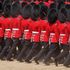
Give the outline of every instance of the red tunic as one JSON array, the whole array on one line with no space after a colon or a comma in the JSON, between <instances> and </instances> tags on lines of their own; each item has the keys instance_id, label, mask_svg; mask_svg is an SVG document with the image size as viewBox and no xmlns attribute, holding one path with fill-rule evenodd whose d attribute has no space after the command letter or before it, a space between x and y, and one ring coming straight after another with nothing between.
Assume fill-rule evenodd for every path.
<instances>
[{"instance_id":1,"label":"red tunic","mask_svg":"<svg viewBox=\"0 0 70 70\"><path fill-rule=\"evenodd\" d=\"M65 2L65 4L69 4L70 6L70 2Z\"/></svg>"},{"instance_id":2,"label":"red tunic","mask_svg":"<svg viewBox=\"0 0 70 70\"><path fill-rule=\"evenodd\" d=\"M20 24L21 20L17 17L16 18L12 18L11 22L12 20L12 37L15 38L20 38L21 36L21 22Z\"/></svg>"},{"instance_id":3,"label":"red tunic","mask_svg":"<svg viewBox=\"0 0 70 70\"><path fill-rule=\"evenodd\" d=\"M50 29L48 22L45 20L40 20L41 29L40 40L40 41L45 42L49 42L49 31L50 33L49 29Z\"/></svg>"},{"instance_id":4,"label":"red tunic","mask_svg":"<svg viewBox=\"0 0 70 70\"><path fill-rule=\"evenodd\" d=\"M25 20L24 18L21 22L21 28L22 34L25 40L30 40L31 38L31 31L32 33L31 29L32 31L31 26L30 20Z\"/></svg>"},{"instance_id":5,"label":"red tunic","mask_svg":"<svg viewBox=\"0 0 70 70\"><path fill-rule=\"evenodd\" d=\"M45 5L49 7L50 4L48 2L44 2Z\"/></svg>"},{"instance_id":6,"label":"red tunic","mask_svg":"<svg viewBox=\"0 0 70 70\"><path fill-rule=\"evenodd\" d=\"M59 32L58 27L58 23L54 23L56 24L50 25L50 37L49 38L51 43L58 43L59 41Z\"/></svg>"},{"instance_id":7,"label":"red tunic","mask_svg":"<svg viewBox=\"0 0 70 70\"><path fill-rule=\"evenodd\" d=\"M50 4L54 3L54 0L48 0L49 5L50 7Z\"/></svg>"},{"instance_id":8,"label":"red tunic","mask_svg":"<svg viewBox=\"0 0 70 70\"><path fill-rule=\"evenodd\" d=\"M4 30L5 30L4 36L7 38L11 38L12 29L11 31L12 27L11 20L13 18L5 18L3 22L4 26Z\"/></svg>"},{"instance_id":9,"label":"red tunic","mask_svg":"<svg viewBox=\"0 0 70 70\"><path fill-rule=\"evenodd\" d=\"M67 26L69 35L69 43L70 41L70 22L67 22Z\"/></svg>"},{"instance_id":10,"label":"red tunic","mask_svg":"<svg viewBox=\"0 0 70 70\"><path fill-rule=\"evenodd\" d=\"M0 37L4 37L4 28L3 23L4 17L0 17Z\"/></svg>"},{"instance_id":11,"label":"red tunic","mask_svg":"<svg viewBox=\"0 0 70 70\"><path fill-rule=\"evenodd\" d=\"M38 1L33 2L36 3L37 5L41 2Z\"/></svg>"},{"instance_id":12,"label":"red tunic","mask_svg":"<svg viewBox=\"0 0 70 70\"><path fill-rule=\"evenodd\" d=\"M59 40L61 44L67 44L68 43L69 35L67 27L67 24L63 23L64 24L60 23L58 27L59 27L60 37L59 35Z\"/></svg>"},{"instance_id":13,"label":"red tunic","mask_svg":"<svg viewBox=\"0 0 70 70\"><path fill-rule=\"evenodd\" d=\"M18 18L21 20L24 18L20 15L18 15Z\"/></svg>"},{"instance_id":14,"label":"red tunic","mask_svg":"<svg viewBox=\"0 0 70 70\"><path fill-rule=\"evenodd\" d=\"M39 42L40 40L40 21L32 21L32 36L31 40L34 42Z\"/></svg>"},{"instance_id":15,"label":"red tunic","mask_svg":"<svg viewBox=\"0 0 70 70\"><path fill-rule=\"evenodd\" d=\"M69 34L70 36L70 22L67 22L67 26Z\"/></svg>"}]
</instances>

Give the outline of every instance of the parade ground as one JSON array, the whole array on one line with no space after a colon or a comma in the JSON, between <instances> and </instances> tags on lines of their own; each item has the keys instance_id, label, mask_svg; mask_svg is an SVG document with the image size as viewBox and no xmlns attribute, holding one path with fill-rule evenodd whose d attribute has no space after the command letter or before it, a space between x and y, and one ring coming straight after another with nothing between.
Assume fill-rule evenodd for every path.
<instances>
[{"instance_id":1,"label":"parade ground","mask_svg":"<svg viewBox=\"0 0 70 70\"><path fill-rule=\"evenodd\" d=\"M53 65L53 63L48 66L44 65L46 64L41 63L38 65L33 62L30 64L23 62L19 62L15 60L13 61L1 61L0 59L0 70L70 70L70 68L67 68L60 64L57 68L55 65L54 63Z\"/></svg>"}]
</instances>

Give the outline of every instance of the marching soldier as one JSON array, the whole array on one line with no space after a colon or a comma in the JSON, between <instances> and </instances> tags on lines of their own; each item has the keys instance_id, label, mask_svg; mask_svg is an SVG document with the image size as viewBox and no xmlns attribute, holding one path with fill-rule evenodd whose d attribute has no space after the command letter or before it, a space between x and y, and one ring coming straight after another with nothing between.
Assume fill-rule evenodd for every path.
<instances>
[{"instance_id":1,"label":"marching soldier","mask_svg":"<svg viewBox=\"0 0 70 70\"><path fill-rule=\"evenodd\" d=\"M34 59L37 64L38 62L38 61L47 51L48 53L49 43L49 29L50 29L49 25L47 21L48 8L45 4L44 6L44 3L41 4L40 19L40 26L41 24L40 28L41 26L41 31L40 38L41 48L40 52L36 55Z\"/></svg>"},{"instance_id":2,"label":"marching soldier","mask_svg":"<svg viewBox=\"0 0 70 70\"><path fill-rule=\"evenodd\" d=\"M30 51L29 52L29 53L26 57L25 61L29 63L31 63L31 61L29 61L33 58L32 57L36 55L36 53L40 52L39 51L39 47L40 37L40 21L37 19L39 19L40 9L39 5L37 5L35 4L32 9L31 13L32 25L32 38L31 36L32 47Z\"/></svg>"},{"instance_id":3,"label":"marching soldier","mask_svg":"<svg viewBox=\"0 0 70 70\"><path fill-rule=\"evenodd\" d=\"M55 58L56 63L56 67L58 65L58 61L62 60L62 59L66 58L69 52L68 42L69 38L69 33L67 27L66 20L67 22L67 12L66 8L62 7L64 8L61 8L61 9L58 16L60 22L59 27L58 25L60 35L59 36L59 41L61 50L63 49L62 53L61 51L60 54Z\"/></svg>"}]
</instances>

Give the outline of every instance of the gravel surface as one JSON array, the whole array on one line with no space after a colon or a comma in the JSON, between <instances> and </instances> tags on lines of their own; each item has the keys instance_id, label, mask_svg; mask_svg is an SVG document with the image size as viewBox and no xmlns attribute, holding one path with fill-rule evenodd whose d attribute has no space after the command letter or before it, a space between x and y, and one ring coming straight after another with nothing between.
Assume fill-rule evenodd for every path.
<instances>
[{"instance_id":1,"label":"gravel surface","mask_svg":"<svg viewBox=\"0 0 70 70\"><path fill-rule=\"evenodd\" d=\"M13 61L1 61L0 59L0 70L70 70L70 68L67 68L62 65L60 65L57 67L56 68L55 64L51 64L48 66L44 65L46 64L40 63L38 66L37 64L33 62L30 64L23 62L19 62L15 60Z\"/></svg>"}]
</instances>

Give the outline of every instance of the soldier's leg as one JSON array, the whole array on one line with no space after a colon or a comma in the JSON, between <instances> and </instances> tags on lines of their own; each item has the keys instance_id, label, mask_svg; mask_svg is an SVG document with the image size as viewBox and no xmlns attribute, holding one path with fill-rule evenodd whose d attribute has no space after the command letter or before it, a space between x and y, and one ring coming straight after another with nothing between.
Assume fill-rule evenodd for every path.
<instances>
[{"instance_id":1,"label":"soldier's leg","mask_svg":"<svg viewBox=\"0 0 70 70\"><path fill-rule=\"evenodd\" d=\"M13 39L13 42L12 47L11 47L9 52L7 56L7 60L11 60L13 52L15 51L19 41L19 39Z\"/></svg>"},{"instance_id":2,"label":"soldier's leg","mask_svg":"<svg viewBox=\"0 0 70 70\"><path fill-rule=\"evenodd\" d=\"M69 54L65 60L63 64L64 66L68 67L70 64L70 52Z\"/></svg>"},{"instance_id":3,"label":"soldier's leg","mask_svg":"<svg viewBox=\"0 0 70 70\"><path fill-rule=\"evenodd\" d=\"M3 36L1 39L0 37L0 54L5 45Z\"/></svg>"},{"instance_id":4,"label":"soldier's leg","mask_svg":"<svg viewBox=\"0 0 70 70\"><path fill-rule=\"evenodd\" d=\"M39 64L38 61L42 56L42 54L43 56L46 50L47 52L49 47L48 43L42 42L41 48L40 52L36 55L34 59L37 64Z\"/></svg>"},{"instance_id":5,"label":"soldier's leg","mask_svg":"<svg viewBox=\"0 0 70 70\"><path fill-rule=\"evenodd\" d=\"M52 56L54 59L59 55L61 50L58 43L55 44L57 48L56 49L54 52L54 54L52 54Z\"/></svg>"},{"instance_id":6,"label":"soldier's leg","mask_svg":"<svg viewBox=\"0 0 70 70\"><path fill-rule=\"evenodd\" d=\"M47 63L53 54L56 54L54 53L57 48L57 47L54 43L50 45L49 51L47 55L46 55L44 59L44 63L47 64Z\"/></svg>"},{"instance_id":7,"label":"soldier's leg","mask_svg":"<svg viewBox=\"0 0 70 70\"><path fill-rule=\"evenodd\" d=\"M29 63L32 63L30 61L35 54L37 53L38 49L37 50L38 46L38 43L33 43L33 45L29 53L26 57L25 61Z\"/></svg>"},{"instance_id":8,"label":"soldier's leg","mask_svg":"<svg viewBox=\"0 0 70 70\"><path fill-rule=\"evenodd\" d=\"M16 49L14 49L13 54L14 52L13 58L17 59L17 57L20 53L22 49L21 41L22 40L18 39Z\"/></svg>"},{"instance_id":9,"label":"soldier's leg","mask_svg":"<svg viewBox=\"0 0 70 70\"><path fill-rule=\"evenodd\" d=\"M64 66L69 67L70 65L70 53L69 53L63 64ZM69 51L70 49L70 42L69 44Z\"/></svg>"},{"instance_id":10,"label":"soldier's leg","mask_svg":"<svg viewBox=\"0 0 70 70\"><path fill-rule=\"evenodd\" d=\"M63 51L55 58L55 62L56 66L58 66L58 62L63 59L66 58L69 53L69 47L67 45L63 45L62 43L61 47L63 47Z\"/></svg>"},{"instance_id":11,"label":"soldier's leg","mask_svg":"<svg viewBox=\"0 0 70 70\"><path fill-rule=\"evenodd\" d=\"M25 54L28 48L29 48L30 42L31 41L25 41L25 44L24 42L23 47L20 53L17 58L17 60L21 61L24 55L25 58Z\"/></svg>"},{"instance_id":12,"label":"soldier's leg","mask_svg":"<svg viewBox=\"0 0 70 70\"><path fill-rule=\"evenodd\" d=\"M3 58L7 52L7 51L11 45L11 39L6 39L5 41L5 45L0 55L1 58Z\"/></svg>"}]
</instances>

